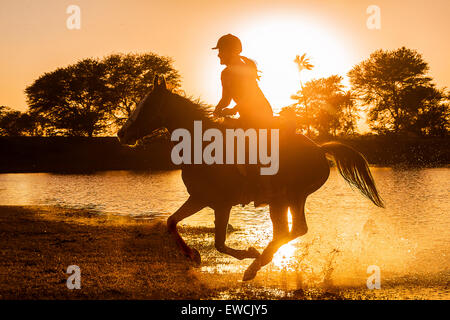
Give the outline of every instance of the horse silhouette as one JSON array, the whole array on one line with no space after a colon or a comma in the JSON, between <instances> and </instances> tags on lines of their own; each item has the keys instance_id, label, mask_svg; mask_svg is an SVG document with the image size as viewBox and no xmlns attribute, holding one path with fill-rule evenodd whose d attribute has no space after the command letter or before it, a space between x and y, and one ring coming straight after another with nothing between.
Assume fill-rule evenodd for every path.
<instances>
[{"instance_id":1,"label":"horse silhouette","mask_svg":"<svg viewBox=\"0 0 450 320\"><path fill-rule=\"evenodd\" d=\"M252 280L260 268L269 263L278 249L289 241L305 234L308 230L305 215L305 204L307 196L319 189L328 179L330 171L327 157L335 161L338 171L349 184L357 188L377 206L383 207L383 202L379 195L365 158L353 148L337 142L330 142L320 145L300 134L295 134L288 137L281 135L279 150L279 171L272 178L273 193L266 200L270 209L270 216L273 226L273 238L261 254L253 246L245 250L228 247L225 243L227 227L232 206L252 201L255 194L252 186L247 183L248 178L241 174L236 165L220 164L185 164L181 165L183 181L190 196L182 206L167 219L168 230L173 235L184 254L197 263L201 262L200 254L196 249L189 247L177 231L177 223L206 207L213 208L215 216L215 247L219 252L230 255L238 259L253 258L254 260L244 273L243 280ZM205 108L189 99L167 89L165 79L156 75L151 90L138 105L133 113L118 133L119 142L132 145L139 139L163 128L167 129L170 133L179 128L184 128L193 134L194 121L202 121L203 129L214 128L224 130L228 127L223 123L214 120ZM288 207L292 215L292 230L289 232L288 219Z\"/></svg>"}]
</instances>

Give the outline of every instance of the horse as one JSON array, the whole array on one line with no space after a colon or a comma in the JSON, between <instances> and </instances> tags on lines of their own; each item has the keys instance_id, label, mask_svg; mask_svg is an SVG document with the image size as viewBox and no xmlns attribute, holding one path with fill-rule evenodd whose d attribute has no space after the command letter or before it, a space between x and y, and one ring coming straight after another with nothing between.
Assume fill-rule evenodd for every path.
<instances>
[{"instance_id":1,"label":"horse","mask_svg":"<svg viewBox=\"0 0 450 320\"><path fill-rule=\"evenodd\" d=\"M243 275L244 282L253 279L261 268L271 262L276 251L283 245L307 233L308 229L305 214L305 203L308 196L319 189L328 179L330 172L330 164L328 160L334 160L340 174L350 185L355 187L376 206L385 207L378 192L366 160L362 154L349 146L338 142L329 142L319 145L303 135L294 133L293 137L284 139L281 134L279 150L279 171L271 178L273 190L277 190L276 196L267 196L264 202L268 204L273 228L272 240L261 253L253 247L245 249L235 249L226 245L226 234L231 207L254 200L254 189L248 187L247 178L235 165L223 164L181 164L182 179L187 189L189 196L182 206L167 218L167 227L181 250L188 258L199 264L202 258L197 250L188 246L177 230L177 223L207 207L213 208L215 220L215 248L220 252L241 260L248 258L254 259ZM203 128L213 128L226 129L227 125L212 118L210 113L204 106L168 89L164 78L156 75L151 90L140 102L117 134L120 143L133 146L140 139L162 129L171 133L180 127L193 133L195 121L202 121ZM288 207L292 216L292 227L289 231L288 216Z\"/></svg>"}]
</instances>

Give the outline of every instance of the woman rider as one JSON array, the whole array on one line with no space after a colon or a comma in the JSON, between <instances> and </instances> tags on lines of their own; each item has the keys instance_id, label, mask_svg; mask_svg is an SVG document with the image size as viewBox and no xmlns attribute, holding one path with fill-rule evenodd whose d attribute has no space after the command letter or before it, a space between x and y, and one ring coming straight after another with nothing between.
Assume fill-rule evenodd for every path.
<instances>
[{"instance_id":1,"label":"woman rider","mask_svg":"<svg viewBox=\"0 0 450 320\"><path fill-rule=\"evenodd\" d=\"M257 81L259 79L257 67L254 61L246 57L239 55L242 51L242 45L240 39L233 35L228 34L221 37L213 49L218 49L218 55L221 64L227 67L221 72L222 90L222 97L220 101L217 105L214 112L215 116L233 115L239 112L239 127L248 128L267 128L271 127L273 118L273 112L271 106L259 87ZM237 165L242 175L247 176L256 188L254 193L255 207L264 203L262 199L266 199L271 192L270 187L270 176L260 176L258 167ZM233 108L227 108L230 104L233 99L237 105Z\"/></svg>"},{"instance_id":2,"label":"woman rider","mask_svg":"<svg viewBox=\"0 0 450 320\"><path fill-rule=\"evenodd\" d=\"M222 89L222 97L215 109L214 114L218 116L231 115L239 112L240 125L244 127L266 128L270 126L271 121L273 118L273 112L271 107L258 85L257 80L259 80L258 71L255 62L252 60L240 55L242 51L242 45L240 39L233 35L228 34L221 37L213 49L218 49L218 56L220 59L220 64L227 66L221 73ZM231 109L225 109L231 102L233 99L237 105Z\"/></svg>"}]
</instances>

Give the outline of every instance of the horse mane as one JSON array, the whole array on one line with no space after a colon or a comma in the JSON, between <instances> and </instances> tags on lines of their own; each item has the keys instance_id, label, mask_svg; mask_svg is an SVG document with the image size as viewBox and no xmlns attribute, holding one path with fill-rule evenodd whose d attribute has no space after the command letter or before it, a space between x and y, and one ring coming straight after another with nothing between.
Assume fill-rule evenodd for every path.
<instances>
[{"instance_id":1,"label":"horse mane","mask_svg":"<svg viewBox=\"0 0 450 320\"><path fill-rule=\"evenodd\" d=\"M193 98L192 96L188 96L183 92L181 93L171 92L171 97L173 104L177 106L181 106L181 108L177 108L177 113L183 117L187 119L192 119L205 120L210 122L219 123L218 121L214 119L213 114L212 106L208 105L200 100L199 98Z\"/></svg>"}]
</instances>

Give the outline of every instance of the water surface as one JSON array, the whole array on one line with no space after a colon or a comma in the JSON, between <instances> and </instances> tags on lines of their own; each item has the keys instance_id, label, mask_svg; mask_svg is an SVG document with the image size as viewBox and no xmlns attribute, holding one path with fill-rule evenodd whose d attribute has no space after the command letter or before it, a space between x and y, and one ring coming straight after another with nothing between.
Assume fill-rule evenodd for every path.
<instances>
[{"instance_id":1,"label":"water surface","mask_svg":"<svg viewBox=\"0 0 450 320\"><path fill-rule=\"evenodd\" d=\"M254 282L272 290L279 290L280 296L287 297L310 290L339 290L340 297L397 298L450 298L450 168L444 168L399 170L390 168L371 168L381 194L386 204L386 209L377 208L357 191L350 188L334 169L325 185L308 198L306 208L309 231L307 235L284 246L275 257L273 262L262 270ZM0 174L0 205L53 205L77 208L84 208L147 219L165 218L182 204L188 196L182 181L180 171L148 172L112 171L92 174L56 174L38 173L16 174ZM251 245L261 249L270 241L272 229L267 207L255 208L251 205L233 207L230 223L235 231L230 233L227 242L230 246L244 248ZM238 279L249 264L250 260L238 261L216 252L213 245L213 235L199 237L191 233L186 235L188 242L200 249L204 260L200 269L206 278L209 274L223 274L226 279ZM205 209L184 221L181 225L213 228L213 211ZM379 266L381 273L381 290L368 290L366 286L367 268L372 265ZM242 288L248 290L250 284L244 283ZM232 292L218 298L231 297Z\"/></svg>"}]
</instances>

